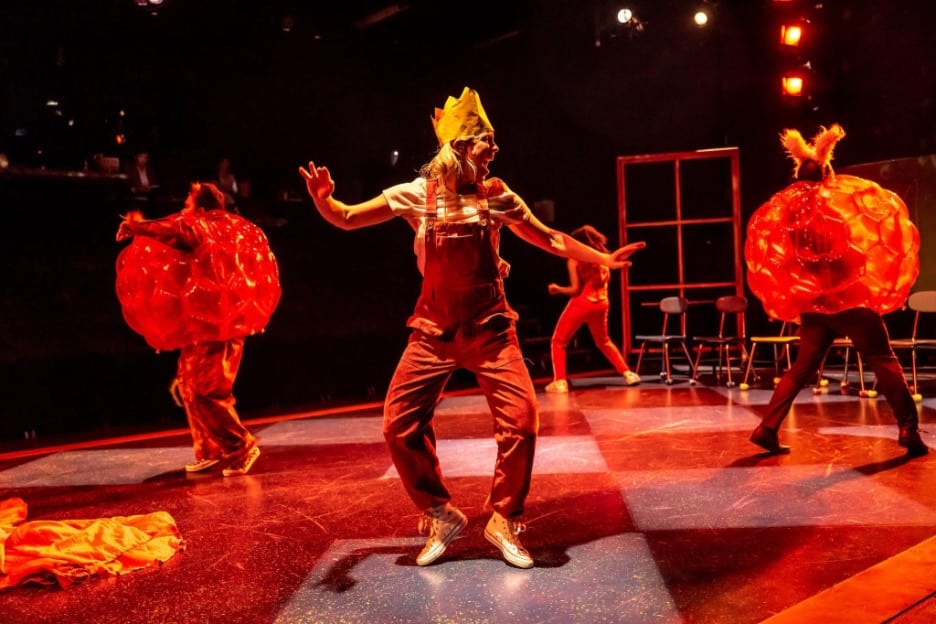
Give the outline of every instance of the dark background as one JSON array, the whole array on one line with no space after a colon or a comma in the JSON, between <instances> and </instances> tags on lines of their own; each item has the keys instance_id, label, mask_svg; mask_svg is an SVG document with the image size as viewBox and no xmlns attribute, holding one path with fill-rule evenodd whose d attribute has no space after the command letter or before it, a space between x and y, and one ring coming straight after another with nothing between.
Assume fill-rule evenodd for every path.
<instances>
[{"instance_id":1,"label":"dark background","mask_svg":"<svg viewBox=\"0 0 936 624\"><path fill-rule=\"evenodd\" d=\"M141 8L135 0L4 2L0 12L0 149L10 165L0 169L0 207L3 211L0 317L0 439L27 446L64 434L114 432L145 426L184 426L184 419L165 391L173 375L176 353L155 354L123 322L113 289L116 227L128 204L126 182L113 176L76 175L97 152L128 159L133 150L148 149L164 187L147 207L149 217L177 209L190 181L212 178L219 158L230 156L236 176L253 181L255 202L243 211L264 226L280 264L284 297L265 334L250 338L236 391L243 417L367 398L379 400L407 335L404 323L419 290L410 230L401 220L359 232L339 232L316 216L295 170L310 159L330 167L344 201L363 201L391 184L410 179L436 148L429 118L434 108L469 84L480 92L501 148L492 170L529 202L554 201L554 226L567 231L587 222L617 238L616 156L736 146L740 151L744 218L789 180L790 167L776 137L787 126L811 136L819 126L840 122L849 134L835 150L839 167L884 161L915 164L915 188L930 188L936 139L934 4L928 0L802 2L649 0L629 3L643 24L642 33L613 22L617 4L602 0L347 2L172 0ZM501 254L513 264L507 295L525 318L522 330L527 336L547 336L565 301L544 294L547 282L565 280L565 263L505 235ZM798 55L780 49L780 20L797 14L808 18L815 37ZM809 62L812 84L805 97L788 101L778 93L781 70ZM697 4L714 12L709 28L697 29L689 19ZM926 216L935 209L928 203L910 207ZM612 315L612 336L619 341L620 323ZM932 195L916 191L914 200L932 202Z\"/></svg>"}]
</instances>

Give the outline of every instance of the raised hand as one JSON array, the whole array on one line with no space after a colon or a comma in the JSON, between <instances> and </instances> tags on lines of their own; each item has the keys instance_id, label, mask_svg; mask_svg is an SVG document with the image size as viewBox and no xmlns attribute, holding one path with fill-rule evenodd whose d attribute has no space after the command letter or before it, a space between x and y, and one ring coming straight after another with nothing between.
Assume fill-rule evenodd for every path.
<instances>
[{"instance_id":1,"label":"raised hand","mask_svg":"<svg viewBox=\"0 0 936 624\"><path fill-rule=\"evenodd\" d=\"M139 222L143 220L143 214L139 211L131 211L122 216L123 220L120 225L116 237L116 241L119 242L132 237L135 235L131 224Z\"/></svg>"},{"instance_id":2,"label":"raised hand","mask_svg":"<svg viewBox=\"0 0 936 624\"><path fill-rule=\"evenodd\" d=\"M335 189L335 184L331 177L327 167L316 167L314 162L310 161L307 169L299 166L299 172L306 182L307 190L313 200L323 200L332 195Z\"/></svg>"}]
</instances>

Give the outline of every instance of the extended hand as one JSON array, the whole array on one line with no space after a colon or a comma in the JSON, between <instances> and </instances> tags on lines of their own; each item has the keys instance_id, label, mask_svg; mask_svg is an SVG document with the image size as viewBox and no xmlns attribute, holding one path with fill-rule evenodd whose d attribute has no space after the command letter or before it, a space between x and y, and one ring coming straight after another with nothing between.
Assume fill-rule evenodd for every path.
<instances>
[{"instance_id":1,"label":"extended hand","mask_svg":"<svg viewBox=\"0 0 936 624\"><path fill-rule=\"evenodd\" d=\"M139 222L143 220L142 212L138 211L132 211L123 216L123 220L118 229L116 237L116 241L120 242L135 235L131 224Z\"/></svg>"},{"instance_id":2,"label":"extended hand","mask_svg":"<svg viewBox=\"0 0 936 624\"><path fill-rule=\"evenodd\" d=\"M310 161L307 169L300 167L299 172L306 182L307 190L313 200L321 200L326 199L334 193L335 185L327 167L316 167L312 161Z\"/></svg>"},{"instance_id":3,"label":"extended hand","mask_svg":"<svg viewBox=\"0 0 936 624\"><path fill-rule=\"evenodd\" d=\"M610 268L622 268L632 265L627 260L632 254L646 247L646 243L640 240L639 242L631 243L615 250L611 255L613 261L615 264Z\"/></svg>"}]
</instances>

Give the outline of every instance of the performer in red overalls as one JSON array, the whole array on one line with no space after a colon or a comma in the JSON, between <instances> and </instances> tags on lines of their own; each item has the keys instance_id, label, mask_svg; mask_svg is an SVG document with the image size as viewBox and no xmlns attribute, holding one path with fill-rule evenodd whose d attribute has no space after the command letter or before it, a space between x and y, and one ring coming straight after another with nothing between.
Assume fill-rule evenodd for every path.
<instances>
[{"instance_id":1,"label":"performer in red overalls","mask_svg":"<svg viewBox=\"0 0 936 624\"><path fill-rule=\"evenodd\" d=\"M546 392L567 393L569 389L566 373L566 348L576 333L583 325L587 325L595 345L623 378L626 385L640 384L640 377L629 368L623 355L610 338L608 330L610 269L602 265L584 264L569 258L567 263L570 285L564 287L554 283L548 285L549 294L570 296L570 300L558 319L551 341L551 357L555 379L546 386ZM572 237L600 251L607 251L607 237L590 225L585 225L571 232Z\"/></svg>"},{"instance_id":2,"label":"performer in red overalls","mask_svg":"<svg viewBox=\"0 0 936 624\"><path fill-rule=\"evenodd\" d=\"M299 168L318 211L330 223L345 230L366 227L401 215L416 231L414 247L423 282L420 296L408 325L413 330L389 387L384 410L384 434L396 469L409 496L425 515L419 526L429 539L415 562L424 566L438 559L467 524L467 517L451 503L451 496L443 481L432 422L433 412L445 385L455 370L462 367L474 373L491 409L498 450L489 502L494 511L483 533L510 564L523 568L533 567L533 559L517 538L524 527L520 520L530 485L538 420L535 391L521 353L515 327L517 316L505 300L503 282L509 267L498 254L501 227L505 225L524 240L557 255L616 268L628 265L627 258L643 244L628 245L612 253L602 253L540 223L522 200L499 179L487 179L489 165L498 150L491 125L476 92L466 87L459 98L449 97L443 109L436 109L433 122L440 150L413 181L388 188L380 196L352 206L333 198L335 185L326 167Z\"/></svg>"},{"instance_id":3,"label":"performer in red overalls","mask_svg":"<svg viewBox=\"0 0 936 624\"><path fill-rule=\"evenodd\" d=\"M242 358L245 338L264 329L281 296L276 260L261 229L248 221L225 210L224 196L212 183L194 184L182 211L159 220L144 220L139 212L130 212L120 226L116 240L138 237L119 255L116 288L126 321L156 350L180 350L176 378L172 386L173 396L185 409L192 434L195 461L186 465L186 472L199 472L221 463L224 476L246 475L260 454L256 438L243 426L236 411L233 387Z\"/></svg>"}]
</instances>

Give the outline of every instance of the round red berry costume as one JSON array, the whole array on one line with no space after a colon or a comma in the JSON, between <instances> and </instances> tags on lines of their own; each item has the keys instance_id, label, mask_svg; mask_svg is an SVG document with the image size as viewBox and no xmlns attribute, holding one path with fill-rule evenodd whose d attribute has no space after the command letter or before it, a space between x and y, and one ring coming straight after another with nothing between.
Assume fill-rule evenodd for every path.
<instances>
[{"instance_id":1,"label":"round red berry costume","mask_svg":"<svg viewBox=\"0 0 936 624\"><path fill-rule=\"evenodd\" d=\"M118 256L116 289L126 322L156 350L180 349L177 378L172 388L177 389L187 414L193 437L196 461L187 468L197 471L224 460L238 473L246 472L258 452L255 439L242 425L234 407L233 386L242 356L245 337L263 331L281 297L277 263L262 230L251 222L223 210L224 197L212 184L195 184L182 211L162 219L147 221L137 212L127 215L118 232L117 239L135 238Z\"/></svg>"},{"instance_id":2,"label":"round red berry costume","mask_svg":"<svg viewBox=\"0 0 936 624\"><path fill-rule=\"evenodd\" d=\"M774 195L756 211L748 225L745 256L749 271L748 284L754 294L761 299L769 317L795 322L802 312L832 313L855 307L866 307L882 314L893 311L903 305L919 273L920 234L909 218L907 207L897 195L866 179L848 175L830 175L819 181L797 181Z\"/></svg>"},{"instance_id":3,"label":"round red berry costume","mask_svg":"<svg viewBox=\"0 0 936 624\"><path fill-rule=\"evenodd\" d=\"M752 432L751 441L773 453L789 451L778 443L777 431L802 387L814 377L835 337L847 336L876 375L878 388L888 400L899 426L898 442L912 457L928 453L918 431L918 413L900 364L891 348L887 331L881 315L902 306L919 273L919 233L908 217L907 207L896 195L868 180L848 175L835 176L830 165L833 146L846 135L839 125L821 130L810 146L796 130L787 130L780 138L796 166L793 174L800 179L773 196L752 217L745 246L749 286L772 317L800 323L796 360L777 385L760 425Z\"/></svg>"},{"instance_id":4,"label":"round red berry costume","mask_svg":"<svg viewBox=\"0 0 936 624\"><path fill-rule=\"evenodd\" d=\"M258 226L235 214L216 209L182 212L158 221L136 221L137 237L120 254L117 261L116 289L126 322L156 350L173 350L196 342L225 340L254 334L264 330L281 296L277 264L266 237Z\"/></svg>"}]
</instances>

